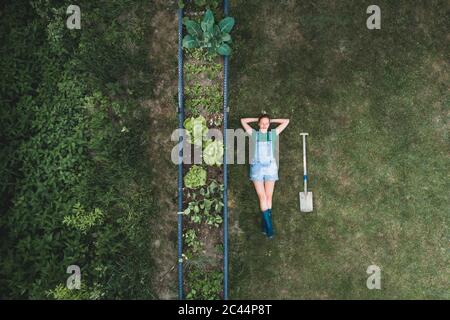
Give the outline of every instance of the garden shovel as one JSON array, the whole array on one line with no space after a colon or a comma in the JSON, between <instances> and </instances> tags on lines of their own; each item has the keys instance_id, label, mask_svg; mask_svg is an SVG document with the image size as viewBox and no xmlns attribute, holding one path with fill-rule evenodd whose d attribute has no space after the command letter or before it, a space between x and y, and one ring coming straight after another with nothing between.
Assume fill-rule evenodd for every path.
<instances>
[{"instance_id":1,"label":"garden shovel","mask_svg":"<svg viewBox=\"0 0 450 320\"><path fill-rule=\"evenodd\" d=\"M303 140L303 161L304 173L303 177L304 185L304 191L299 193L300 211L303 212L312 212L313 210L313 196L312 192L308 192L307 189L307 184L308 178L307 174L306 157L306 137L309 133L301 133L300 135L302 136Z\"/></svg>"}]
</instances>

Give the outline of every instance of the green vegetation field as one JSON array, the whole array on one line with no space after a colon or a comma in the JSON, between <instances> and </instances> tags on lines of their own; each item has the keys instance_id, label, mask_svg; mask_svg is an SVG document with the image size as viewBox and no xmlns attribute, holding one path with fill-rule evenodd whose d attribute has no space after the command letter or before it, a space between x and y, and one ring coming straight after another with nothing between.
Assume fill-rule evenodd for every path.
<instances>
[{"instance_id":1,"label":"green vegetation field","mask_svg":"<svg viewBox=\"0 0 450 320\"><path fill-rule=\"evenodd\" d=\"M154 69L148 60L152 18L156 11L147 1L77 1L82 15L81 31L66 29L66 10L70 1L2 1L0 8L0 70L0 138L1 142L0 165L1 174L0 189L1 202L0 221L0 299L52 299L155 298L155 291L152 284L156 261L150 251L151 220L155 215L155 201L152 189L151 164L148 160L149 105L144 102L151 97L155 81ZM66 288L67 268L72 265L79 266L81 274L81 289L71 291Z\"/></svg>"},{"instance_id":2,"label":"green vegetation field","mask_svg":"<svg viewBox=\"0 0 450 320\"><path fill-rule=\"evenodd\" d=\"M280 138L280 179L275 188L273 209L275 238L270 242L261 234L256 193L250 181L246 182L248 165L230 166L231 232L230 248L231 252L230 296L234 298L292 299L329 298L359 299L432 298L449 299L448 282L450 275L449 233L450 217L449 65L448 4L444 1L378 1L382 18L381 30L367 30L366 25L368 2L351 1L232 1L230 11L236 18L237 28L234 34L237 45L236 54L231 61L230 127L239 127L239 118L258 115L263 109L277 118L290 118L291 122ZM315 199L313 214L299 214L298 193L302 188L302 160L300 132L308 132L310 186ZM366 285L368 265L378 265L381 269L381 290L368 290Z\"/></svg>"}]
</instances>

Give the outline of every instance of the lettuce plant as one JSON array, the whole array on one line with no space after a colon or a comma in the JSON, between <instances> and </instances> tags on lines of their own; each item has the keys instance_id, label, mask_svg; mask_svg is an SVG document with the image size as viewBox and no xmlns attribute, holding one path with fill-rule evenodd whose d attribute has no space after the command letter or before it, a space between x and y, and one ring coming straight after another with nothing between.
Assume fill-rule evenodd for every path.
<instances>
[{"instance_id":1,"label":"lettuce plant","mask_svg":"<svg viewBox=\"0 0 450 320\"><path fill-rule=\"evenodd\" d=\"M206 120L203 116L199 115L198 117L191 117L185 120L184 122L184 126L187 131L187 141L192 144L199 146L203 145L202 144L203 140L206 140L207 132L208 134L208 129L206 125Z\"/></svg>"},{"instance_id":2,"label":"lettuce plant","mask_svg":"<svg viewBox=\"0 0 450 320\"><path fill-rule=\"evenodd\" d=\"M224 146L222 142L220 141L214 140L216 141L209 140L206 144L204 149L203 152L203 159L207 165L213 166L214 165L220 166L222 163L224 152Z\"/></svg>"},{"instance_id":3,"label":"lettuce plant","mask_svg":"<svg viewBox=\"0 0 450 320\"><path fill-rule=\"evenodd\" d=\"M206 170L202 168L203 167L197 165L193 165L188 172L184 178L184 183L187 188L194 189L205 185L206 183L207 178L207 174Z\"/></svg>"},{"instance_id":4,"label":"lettuce plant","mask_svg":"<svg viewBox=\"0 0 450 320\"><path fill-rule=\"evenodd\" d=\"M214 15L210 9L207 9L200 24L186 17L183 22L186 27L188 34L183 39L183 47L188 49L195 48L206 48L209 55L217 54L227 56L231 54L231 47L228 45L233 43L230 34L235 22L234 18L230 17L223 18L218 24L215 24Z\"/></svg>"}]
</instances>

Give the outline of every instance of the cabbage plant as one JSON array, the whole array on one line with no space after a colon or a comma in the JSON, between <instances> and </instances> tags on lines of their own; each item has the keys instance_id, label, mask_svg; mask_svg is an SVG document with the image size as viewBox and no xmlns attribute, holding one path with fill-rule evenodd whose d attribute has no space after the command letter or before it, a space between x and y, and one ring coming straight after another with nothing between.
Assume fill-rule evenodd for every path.
<instances>
[{"instance_id":1,"label":"cabbage plant","mask_svg":"<svg viewBox=\"0 0 450 320\"><path fill-rule=\"evenodd\" d=\"M209 55L217 54L227 56L231 54L231 49L230 44L232 44L230 33L235 23L234 17L226 17L217 24L215 22L213 12L209 9L207 9L200 24L197 22L186 17L183 21L188 33L183 39L182 43L183 47L188 49L195 48L206 48Z\"/></svg>"}]
</instances>

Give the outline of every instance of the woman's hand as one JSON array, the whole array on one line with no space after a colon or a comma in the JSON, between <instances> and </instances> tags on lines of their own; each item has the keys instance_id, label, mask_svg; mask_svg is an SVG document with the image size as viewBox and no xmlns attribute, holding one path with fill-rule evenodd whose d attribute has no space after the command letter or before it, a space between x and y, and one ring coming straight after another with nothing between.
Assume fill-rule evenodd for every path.
<instances>
[{"instance_id":1,"label":"woman's hand","mask_svg":"<svg viewBox=\"0 0 450 320\"><path fill-rule=\"evenodd\" d=\"M280 125L275 129L278 136L286 127L287 127L289 123L289 119L272 119L271 118L270 123L280 123Z\"/></svg>"},{"instance_id":2,"label":"woman's hand","mask_svg":"<svg viewBox=\"0 0 450 320\"><path fill-rule=\"evenodd\" d=\"M258 118L241 118L241 123L245 130L247 134L251 135L253 130L251 126L247 124L253 122L257 122L258 120Z\"/></svg>"}]
</instances>

